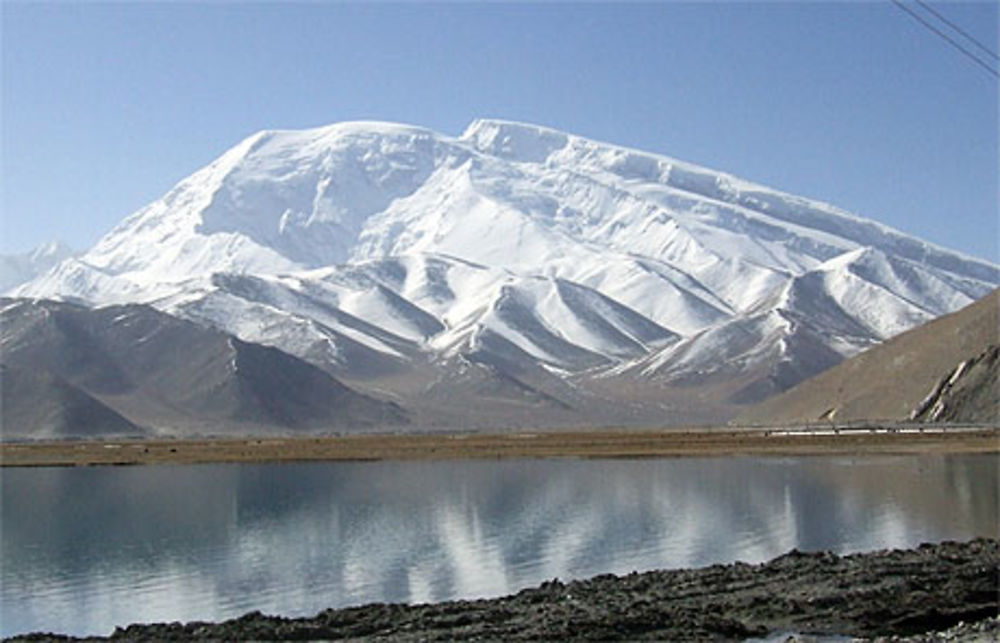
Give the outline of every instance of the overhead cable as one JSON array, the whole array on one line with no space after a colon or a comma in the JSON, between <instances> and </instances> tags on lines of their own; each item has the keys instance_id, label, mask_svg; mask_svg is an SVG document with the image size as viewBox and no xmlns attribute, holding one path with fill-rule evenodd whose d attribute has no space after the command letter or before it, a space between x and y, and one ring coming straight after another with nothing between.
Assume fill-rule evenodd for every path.
<instances>
[{"instance_id":1,"label":"overhead cable","mask_svg":"<svg viewBox=\"0 0 1000 643\"><path fill-rule=\"evenodd\" d=\"M949 36L927 21L921 16L907 7L899 0L891 0L893 4L908 14L929 30L945 40L955 48L983 68L989 73L995 77L1000 78L1000 74L987 63L979 58Z\"/></svg>"},{"instance_id":2,"label":"overhead cable","mask_svg":"<svg viewBox=\"0 0 1000 643\"><path fill-rule=\"evenodd\" d=\"M970 42L994 59L1000 61L1000 57L986 46L959 26L949 20L930 5L922 0L915 0L916 3L947 25L956 32L960 34Z\"/></svg>"}]
</instances>

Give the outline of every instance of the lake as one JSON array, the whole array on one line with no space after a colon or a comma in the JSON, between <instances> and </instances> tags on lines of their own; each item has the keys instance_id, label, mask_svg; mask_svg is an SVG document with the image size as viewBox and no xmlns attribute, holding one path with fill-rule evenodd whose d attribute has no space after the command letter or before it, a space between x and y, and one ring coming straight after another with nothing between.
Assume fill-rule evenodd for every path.
<instances>
[{"instance_id":1,"label":"lake","mask_svg":"<svg viewBox=\"0 0 1000 643\"><path fill-rule=\"evenodd\" d=\"M374 602L427 602L453 598L502 595L549 580L736 561L761 562L794 548L842 553L998 534L998 457L991 455L928 455L924 456L723 458L632 460L530 460L393 462L2 469L0 635L40 630L77 634L109 634L115 626L135 622L224 619L255 609L286 615L311 615L323 609Z\"/></svg>"}]
</instances>

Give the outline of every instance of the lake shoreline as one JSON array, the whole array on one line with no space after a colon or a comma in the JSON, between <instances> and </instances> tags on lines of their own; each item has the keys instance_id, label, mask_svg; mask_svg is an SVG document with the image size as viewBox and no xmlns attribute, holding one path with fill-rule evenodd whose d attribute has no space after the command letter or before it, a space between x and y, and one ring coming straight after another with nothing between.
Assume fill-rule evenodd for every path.
<instances>
[{"instance_id":1,"label":"lake shoreline","mask_svg":"<svg viewBox=\"0 0 1000 643\"><path fill-rule=\"evenodd\" d=\"M356 434L329 436L262 437L179 439L121 439L0 443L0 466L89 466L330 461L507 459L512 458L641 458L735 456L850 455L881 455L931 453L1000 453L1000 428L923 429L895 428L856 428L835 430L729 429L568 430L496 433L466 433Z\"/></svg>"},{"instance_id":2,"label":"lake shoreline","mask_svg":"<svg viewBox=\"0 0 1000 643\"><path fill-rule=\"evenodd\" d=\"M982 538L963 543L925 544L912 549L881 551L840 556L827 552L804 553L795 550L760 565L737 563L699 568L600 576L567 582L555 579L505 597L413 605L376 603L355 607L325 610L311 617L287 618L254 612L220 622L134 624L117 628L108 639L93 636L81 639L40 632L16 636L8 640L371 640L398 641L435 640L733 640L799 633L824 636L889 637L896 641L942 640L938 632L952 628L947 640L989 640L999 633L997 584L1000 579L1000 541Z\"/></svg>"}]
</instances>

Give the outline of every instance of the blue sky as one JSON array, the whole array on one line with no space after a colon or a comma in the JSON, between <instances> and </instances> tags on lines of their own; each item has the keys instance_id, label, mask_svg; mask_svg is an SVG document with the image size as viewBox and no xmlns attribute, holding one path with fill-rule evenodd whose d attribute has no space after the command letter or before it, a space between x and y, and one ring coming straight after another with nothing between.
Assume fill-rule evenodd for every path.
<instances>
[{"instance_id":1,"label":"blue sky","mask_svg":"<svg viewBox=\"0 0 1000 643\"><path fill-rule=\"evenodd\" d=\"M54 237L84 249L124 218L248 135L260 129L299 128L357 119L401 121L456 135L475 117L495 117L543 124L593 138L659 152L833 204L942 245L998 262L998 82L889 2L558 4L517 3L405 4L303 3L27 3L5 0L2 4L2 252L21 251ZM933 5L997 51L998 2Z\"/></svg>"}]
</instances>

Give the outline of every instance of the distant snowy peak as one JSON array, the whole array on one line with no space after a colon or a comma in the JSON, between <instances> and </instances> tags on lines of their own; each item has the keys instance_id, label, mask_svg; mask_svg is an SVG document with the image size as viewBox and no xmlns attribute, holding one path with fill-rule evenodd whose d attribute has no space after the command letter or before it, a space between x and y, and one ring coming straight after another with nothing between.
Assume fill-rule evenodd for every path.
<instances>
[{"instance_id":1,"label":"distant snowy peak","mask_svg":"<svg viewBox=\"0 0 1000 643\"><path fill-rule=\"evenodd\" d=\"M37 265L46 264L53 264L77 253L74 249L60 241L56 240L52 240L41 244L28 253L28 257L31 262Z\"/></svg>"},{"instance_id":2,"label":"distant snowy peak","mask_svg":"<svg viewBox=\"0 0 1000 643\"><path fill-rule=\"evenodd\" d=\"M996 280L996 267L930 245L826 205L774 191L727 175L664 157L597 142L545 128L503 121L477 120L457 139L412 126L367 122L344 123L305 131L265 131L251 136L111 232L83 260L111 274L143 274L158 279L181 279L213 271L276 273L417 252L449 255L492 266L531 266L598 248L701 267L729 259L795 275L857 247L877 247L895 255L978 280Z\"/></svg>"},{"instance_id":3,"label":"distant snowy peak","mask_svg":"<svg viewBox=\"0 0 1000 643\"><path fill-rule=\"evenodd\" d=\"M542 127L508 121L476 120L462 136L462 140L470 142L478 151L513 162L538 164L583 174L619 188L623 194L639 198L675 217L686 211L690 216L675 220L702 237L705 233L696 226L700 222L755 238L784 242L785 246L816 259L825 260L858 247L881 247L892 254L978 279L996 280L998 274L996 266L913 238L882 224L862 218L830 205L785 193L720 172L664 156L591 140Z\"/></svg>"},{"instance_id":4,"label":"distant snowy peak","mask_svg":"<svg viewBox=\"0 0 1000 643\"><path fill-rule=\"evenodd\" d=\"M77 254L73 249L59 241L48 241L25 253L0 255L0 293L5 292L31 280L50 269L61 261Z\"/></svg>"},{"instance_id":5,"label":"distant snowy peak","mask_svg":"<svg viewBox=\"0 0 1000 643\"><path fill-rule=\"evenodd\" d=\"M627 377L677 383L730 381L728 399L745 402L782 389L862 349L934 317L966 305L1000 285L998 266L941 248L819 202L784 193L682 161L522 123L483 118L455 138L410 125L352 121L304 131L264 131L251 136L124 221L84 256L65 261L14 292L22 296L52 297L103 304L140 302L224 329L242 339L275 346L343 376L372 379L390 374L403 383L407 369L482 367L497 377L556 376L566 379Z\"/></svg>"}]
</instances>

